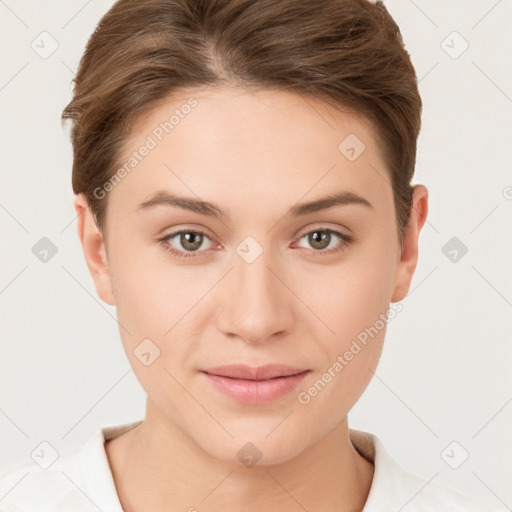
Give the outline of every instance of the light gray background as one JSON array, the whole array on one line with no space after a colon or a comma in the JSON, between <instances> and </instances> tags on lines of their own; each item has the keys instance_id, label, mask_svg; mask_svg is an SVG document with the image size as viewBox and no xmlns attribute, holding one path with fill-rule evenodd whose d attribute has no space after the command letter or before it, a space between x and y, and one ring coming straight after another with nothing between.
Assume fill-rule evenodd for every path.
<instances>
[{"instance_id":1,"label":"light gray background","mask_svg":"<svg viewBox=\"0 0 512 512\"><path fill-rule=\"evenodd\" d=\"M385 2L401 29L419 77L424 109L415 183L424 183L430 191L430 213L420 239L420 258L409 296L403 302L404 310L389 325L384 352L375 376L350 415L350 427L374 432L390 452L406 469L498 508L512 507L511 425L512 421L511 357L512 259L512 153L511 149L512 73L510 63L512 43L512 5L510 0L394 1ZM67 129L60 129L60 115L71 94L70 83L87 39L112 1L22 1L0 0L1 67L0 72L1 227L0 278L1 341L0 350L0 470L27 460L40 441L47 440L60 452L82 444L100 427L143 418L145 395L132 372L121 345L114 309L99 300L86 267L76 232L71 184L71 150ZM52 55L43 60L30 46L46 30L60 45ZM45 235L59 248L57 254L44 264L30 250ZM455 263L442 253L443 246L454 236L467 246L468 252ZM470 457L457 469L450 468L440 454L453 441L459 442L449 454L454 461L466 450ZM454 58L466 40L469 46L465 52Z\"/></svg>"}]
</instances>

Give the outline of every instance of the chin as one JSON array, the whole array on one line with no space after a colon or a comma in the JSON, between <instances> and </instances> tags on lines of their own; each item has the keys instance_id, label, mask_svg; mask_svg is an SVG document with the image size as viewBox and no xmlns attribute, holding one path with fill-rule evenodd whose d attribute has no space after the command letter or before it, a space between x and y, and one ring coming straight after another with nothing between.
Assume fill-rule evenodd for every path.
<instances>
[{"instance_id":1,"label":"chin","mask_svg":"<svg viewBox=\"0 0 512 512\"><path fill-rule=\"evenodd\" d=\"M287 429L282 425L276 429L278 423L268 421L263 429L261 425L247 425L242 429L236 430L232 428L227 428L234 436L220 434L198 442L206 452L212 456L226 463L250 467L259 467L277 465L292 459L302 452L308 446L304 437L304 428L298 429L294 432L290 432L290 424Z\"/></svg>"}]
</instances>

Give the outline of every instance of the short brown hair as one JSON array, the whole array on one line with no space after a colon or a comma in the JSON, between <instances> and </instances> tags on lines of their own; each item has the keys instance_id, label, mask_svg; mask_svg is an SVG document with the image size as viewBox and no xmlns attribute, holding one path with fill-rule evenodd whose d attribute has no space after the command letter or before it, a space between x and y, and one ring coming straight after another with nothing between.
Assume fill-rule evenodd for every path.
<instances>
[{"instance_id":1,"label":"short brown hair","mask_svg":"<svg viewBox=\"0 0 512 512\"><path fill-rule=\"evenodd\" d=\"M104 229L107 201L96 197L94 191L114 175L123 144L137 117L180 88L221 84L230 84L286 90L319 98L338 108L352 110L371 122L388 171L393 190L399 242L401 246L410 211L413 187L410 182L414 174L417 138L420 130L422 105L415 72L398 27L382 2L362 0L118 0L102 18L88 41L74 81L73 98L63 111L61 120L71 119L73 152L72 184L74 193L85 195L99 229Z\"/></svg>"}]
</instances>

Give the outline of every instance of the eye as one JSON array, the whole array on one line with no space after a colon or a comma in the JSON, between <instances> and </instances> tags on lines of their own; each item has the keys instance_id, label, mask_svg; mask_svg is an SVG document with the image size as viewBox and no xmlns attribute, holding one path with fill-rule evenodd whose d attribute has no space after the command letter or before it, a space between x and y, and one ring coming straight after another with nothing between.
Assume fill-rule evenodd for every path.
<instances>
[{"instance_id":1,"label":"eye","mask_svg":"<svg viewBox=\"0 0 512 512\"><path fill-rule=\"evenodd\" d=\"M302 235L300 239L306 238L308 243L313 247L315 256L320 255L326 255L336 253L345 249L347 245L353 242L353 238L350 236L335 230L320 228L315 228ZM336 242L336 238L340 239L343 243L334 244L334 250L331 242Z\"/></svg>"},{"instance_id":2,"label":"eye","mask_svg":"<svg viewBox=\"0 0 512 512\"><path fill-rule=\"evenodd\" d=\"M178 258L188 258L201 256L205 251L200 249L203 245L205 239L212 241L210 237L202 230L183 230L172 233L159 240L164 249ZM299 240L306 238L313 248L313 253L315 256L328 255L339 252L345 249L347 245L353 242L353 237L332 229L316 228L302 235ZM332 248L331 243L336 241L336 237L343 242ZM173 245L173 241L181 247L177 248ZM178 240L174 241L175 237Z\"/></svg>"},{"instance_id":3,"label":"eye","mask_svg":"<svg viewBox=\"0 0 512 512\"><path fill-rule=\"evenodd\" d=\"M198 230L183 230L170 234L159 240L165 250L166 250L178 258L184 258L197 257L195 253L199 252L200 253L206 251L199 251L199 250L203 244L205 238L211 240L209 236L205 232ZM176 243L182 247L177 249L171 245L174 238L177 238Z\"/></svg>"}]
</instances>

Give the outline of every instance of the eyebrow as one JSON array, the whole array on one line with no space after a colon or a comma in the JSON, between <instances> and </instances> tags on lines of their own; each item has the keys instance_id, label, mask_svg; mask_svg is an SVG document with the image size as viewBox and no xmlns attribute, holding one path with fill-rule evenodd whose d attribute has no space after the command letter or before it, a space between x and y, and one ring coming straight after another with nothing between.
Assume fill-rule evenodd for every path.
<instances>
[{"instance_id":1,"label":"eyebrow","mask_svg":"<svg viewBox=\"0 0 512 512\"><path fill-rule=\"evenodd\" d=\"M229 220L229 215L216 205L210 202L197 199L180 196L164 191L160 191L137 207L138 211L150 209L158 206L177 207L184 209L203 215L225 220ZM306 215L341 205L361 205L373 209L373 205L366 199L352 192L344 191L321 198L315 200L310 202L294 205L287 214L288 216L297 217Z\"/></svg>"}]
</instances>

